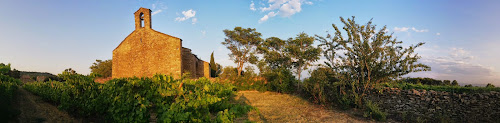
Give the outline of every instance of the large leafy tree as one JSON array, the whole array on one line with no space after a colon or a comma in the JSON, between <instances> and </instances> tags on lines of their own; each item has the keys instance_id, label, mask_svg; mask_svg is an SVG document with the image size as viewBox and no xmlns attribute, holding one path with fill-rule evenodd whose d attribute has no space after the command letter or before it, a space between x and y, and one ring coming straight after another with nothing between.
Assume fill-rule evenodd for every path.
<instances>
[{"instance_id":1,"label":"large leafy tree","mask_svg":"<svg viewBox=\"0 0 500 123\"><path fill-rule=\"evenodd\" d=\"M346 34L342 34L335 24L331 24L335 30L335 32L333 36L328 35L327 38L317 36L325 48L333 51L338 50L342 52L341 54L332 53L330 57L330 65L335 71L339 73L339 78L341 79L342 93L350 92L359 106L361 105L363 96L366 94L369 87L376 83L379 83L395 79L412 72L425 71L431 70L429 66L417 62L421 57L414 53L415 49L423 45L425 43L419 43L405 48L401 47L402 41L397 41L391 34L387 34L385 26L377 31L371 20L367 23L363 25L357 24L355 22L354 17L346 20L340 16L341 21L344 25L343 29Z\"/></svg>"},{"instance_id":2,"label":"large leafy tree","mask_svg":"<svg viewBox=\"0 0 500 123\"><path fill-rule=\"evenodd\" d=\"M291 58L285 47L289 46L287 40L283 40L279 38L275 37L272 37L268 38L259 45L259 51L263 56L262 62L270 69L285 68L287 69L292 67L291 64Z\"/></svg>"},{"instance_id":3,"label":"large leafy tree","mask_svg":"<svg viewBox=\"0 0 500 123\"><path fill-rule=\"evenodd\" d=\"M111 77L112 73L112 60L104 60L106 61L100 60L96 60L90 68L91 70L91 74L96 75L100 75L100 76L105 78L110 77Z\"/></svg>"},{"instance_id":4,"label":"large leafy tree","mask_svg":"<svg viewBox=\"0 0 500 123\"><path fill-rule=\"evenodd\" d=\"M287 48L289 45L289 40L283 40L279 38L275 37L268 38L259 45L259 52L264 57L260 61L258 65L262 77L265 77L268 82L269 86L268 87L273 90L279 92L286 92L284 93L292 92L297 82L294 75L290 70L293 68L292 64L292 60L289 51Z\"/></svg>"},{"instance_id":5,"label":"large leafy tree","mask_svg":"<svg viewBox=\"0 0 500 123\"><path fill-rule=\"evenodd\" d=\"M257 58L256 54L257 46L262 42L261 33L257 32L255 28L254 29L250 28L235 27L234 30L229 30L227 29L222 32L224 32L226 36L225 41L221 43L226 46L231 52L229 55L232 60L236 63L238 72L238 76L240 76L243 68L246 63L250 63L254 64L257 62Z\"/></svg>"},{"instance_id":6,"label":"large leafy tree","mask_svg":"<svg viewBox=\"0 0 500 123\"><path fill-rule=\"evenodd\" d=\"M287 51L292 61L293 67L296 70L294 71L297 75L299 80L301 79L301 75L302 71L308 69L309 66L314 62L318 60L321 52L321 49L317 47L313 46L315 39L313 36L309 36L305 33L299 33L296 38L291 38L288 40L288 44L286 48Z\"/></svg>"}]
</instances>

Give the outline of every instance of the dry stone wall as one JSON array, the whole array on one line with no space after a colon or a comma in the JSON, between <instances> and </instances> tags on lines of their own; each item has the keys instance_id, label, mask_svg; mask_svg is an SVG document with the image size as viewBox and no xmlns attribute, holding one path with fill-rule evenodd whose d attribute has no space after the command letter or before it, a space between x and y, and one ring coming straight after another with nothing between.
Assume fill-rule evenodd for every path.
<instances>
[{"instance_id":1,"label":"dry stone wall","mask_svg":"<svg viewBox=\"0 0 500 123\"><path fill-rule=\"evenodd\" d=\"M412 90L401 90L397 88L384 88L386 89L372 91L366 98L378 104L383 111L388 113L390 117L400 120L405 121L408 119L414 119L425 120L431 122L449 121L456 122L500 122L500 92L493 91L486 93L457 93L420 90L410 89Z\"/></svg>"}]
</instances>

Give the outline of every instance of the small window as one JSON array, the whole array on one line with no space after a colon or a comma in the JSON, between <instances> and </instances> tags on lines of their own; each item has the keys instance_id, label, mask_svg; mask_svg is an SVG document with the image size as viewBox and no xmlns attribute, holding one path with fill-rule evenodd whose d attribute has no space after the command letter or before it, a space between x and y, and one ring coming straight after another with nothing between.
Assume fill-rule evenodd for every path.
<instances>
[{"instance_id":1,"label":"small window","mask_svg":"<svg viewBox=\"0 0 500 123\"><path fill-rule=\"evenodd\" d=\"M142 13L141 12L139 16L140 20L140 27L144 27L144 14Z\"/></svg>"}]
</instances>

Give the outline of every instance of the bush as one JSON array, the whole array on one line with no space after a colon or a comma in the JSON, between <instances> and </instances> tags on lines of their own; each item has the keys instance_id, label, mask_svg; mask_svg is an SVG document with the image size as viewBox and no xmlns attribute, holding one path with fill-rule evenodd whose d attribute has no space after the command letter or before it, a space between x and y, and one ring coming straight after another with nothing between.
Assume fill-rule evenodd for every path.
<instances>
[{"instance_id":1,"label":"bush","mask_svg":"<svg viewBox=\"0 0 500 123\"><path fill-rule=\"evenodd\" d=\"M305 79L303 87L307 94L311 96L315 102L321 103L323 104L327 104L330 102L335 102L331 99L339 99L338 93L335 91L339 91L333 85L334 83L339 81L338 79L334 77L334 73L335 74L332 70L333 69L325 68L320 68L313 70L311 73L311 77Z\"/></svg>"},{"instance_id":2,"label":"bush","mask_svg":"<svg viewBox=\"0 0 500 123\"><path fill-rule=\"evenodd\" d=\"M369 117L378 121L385 121L386 119L386 113L381 111L379 107L378 108L378 104L372 102L372 101L369 100L365 102L365 112L363 116L365 117Z\"/></svg>"},{"instance_id":3,"label":"bush","mask_svg":"<svg viewBox=\"0 0 500 123\"><path fill-rule=\"evenodd\" d=\"M275 69L269 72L263 74L268 83L268 85L267 86L269 90L278 92L283 93L292 93L296 89L296 85L297 81L290 70L282 68L278 69Z\"/></svg>"},{"instance_id":4,"label":"bush","mask_svg":"<svg viewBox=\"0 0 500 123\"><path fill-rule=\"evenodd\" d=\"M231 80L233 85L234 85L237 90L251 90L264 91L268 91L268 82L267 84L265 80L258 79L257 77L251 77L239 76L241 77L236 77L235 80Z\"/></svg>"}]
</instances>

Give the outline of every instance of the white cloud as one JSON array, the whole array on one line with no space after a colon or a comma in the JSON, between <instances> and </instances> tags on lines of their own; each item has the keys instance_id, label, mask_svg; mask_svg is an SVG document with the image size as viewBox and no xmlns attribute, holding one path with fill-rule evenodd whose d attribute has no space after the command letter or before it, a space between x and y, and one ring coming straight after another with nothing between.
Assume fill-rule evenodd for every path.
<instances>
[{"instance_id":1,"label":"white cloud","mask_svg":"<svg viewBox=\"0 0 500 123\"><path fill-rule=\"evenodd\" d=\"M157 10L153 12L152 11L152 15L155 15L163 11L161 10Z\"/></svg>"},{"instance_id":2,"label":"white cloud","mask_svg":"<svg viewBox=\"0 0 500 123\"><path fill-rule=\"evenodd\" d=\"M474 62L476 57L472 55L469 51L462 48L454 48L444 49L437 47L435 48L429 48L427 49L429 53L433 53L430 55L426 55L422 54L422 58L418 61L422 63L428 65L432 68L433 71L413 73L409 75L412 76L429 77L442 80L457 80L461 85L468 84L472 84L481 85L492 82L499 82L500 77L498 73L491 67L480 64ZM441 55L437 55L436 52L442 52L446 53L447 50L449 54Z\"/></svg>"},{"instance_id":3,"label":"white cloud","mask_svg":"<svg viewBox=\"0 0 500 123\"><path fill-rule=\"evenodd\" d=\"M430 30L426 29L419 29L421 30L414 28L416 27L410 27L412 28L408 27L394 27L394 31L397 32L408 32L409 28L410 29L415 32L427 32Z\"/></svg>"},{"instance_id":4,"label":"white cloud","mask_svg":"<svg viewBox=\"0 0 500 123\"><path fill-rule=\"evenodd\" d=\"M301 12L301 7L303 3L305 4L312 5L313 3L309 1L303 0L270 0L268 1L269 5L268 7L264 7L258 8L262 11L260 12L272 11L270 12L259 20L259 23L261 23L267 20L271 17L274 17L275 15L279 15L283 17L289 17L299 12Z\"/></svg>"},{"instance_id":5,"label":"white cloud","mask_svg":"<svg viewBox=\"0 0 500 123\"><path fill-rule=\"evenodd\" d=\"M442 35L440 33L436 33L436 35L439 35L437 36Z\"/></svg>"},{"instance_id":6,"label":"white cloud","mask_svg":"<svg viewBox=\"0 0 500 123\"><path fill-rule=\"evenodd\" d=\"M197 12L191 9L190 10L184 11L182 11L182 15L185 17L179 17L175 18L175 21L184 21L191 18L195 17L196 13ZM193 19L193 21L197 20L198 19Z\"/></svg>"},{"instance_id":7,"label":"white cloud","mask_svg":"<svg viewBox=\"0 0 500 123\"><path fill-rule=\"evenodd\" d=\"M250 8L250 10L254 11L258 10L255 8L255 5L253 1L251 1Z\"/></svg>"},{"instance_id":8,"label":"white cloud","mask_svg":"<svg viewBox=\"0 0 500 123\"><path fill-rule=\"evenodd\" d=\"M428 32L428 29L423 29L419 30L413 27L412 26L412 30L416 32Z\"/></svg>"},{"instance_id":9,"label":"white cloud","mask_svg":"<svg viewBox=\"0 0 500 123\"><path fill-rule=\"evenodd\" d=\"M465 50L462 48L451 48L451 52L450 50L449 54L451 57L452 58L457 61L467 60L471 60L475 58L475 57L471 55L469 51Z\"/></svg>"},{"instance_id":10,"label":"white cloud","mask_svg":"<svg viewBox=\"0 0 500 123\"><path fill-rule=\"evenodd\" d=\"M258 22L261 23L266 21L271 17L277 16L275 15L277 14L273 12L269 12L268 14L261 18Z\"/></svg>"},{"instance_id":11,"label":"white cloud","mask_svg":"<svg viewBox=\"0 0 500 123\"><path fill-rule=\"evenodd\" d=\"M163 4L164 3L157 1L159 2L157 2L153 4L152 5L152 12L153 10L152 15L154 15L158 14L162 12L166 9L168 8Z\"/></svg>"},{"instance_id":12,"label":"white cloud","mask_svg":"<svg viewBox=\"0 0 500 123\"><path fill-rule=\"evenodd\" d=\"M394 31L399 32L407 32L409 28L410 27L404 27L398 28L400 27L394 27Z\"/></svg>"},{"instance_id":13,"label":"white cloud","mask_svg":"<svg viewBox=\"0 0 500 123\"><path fill-rule=\"evenodd\" d=\"M197 22L197 18L192 18L192 24L198 23Z\"/></svg>"}]
</instances>

